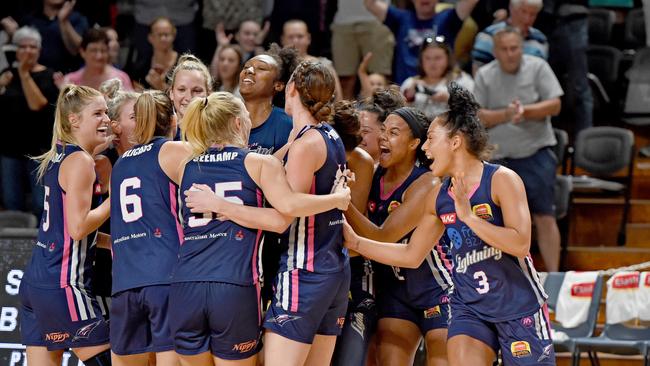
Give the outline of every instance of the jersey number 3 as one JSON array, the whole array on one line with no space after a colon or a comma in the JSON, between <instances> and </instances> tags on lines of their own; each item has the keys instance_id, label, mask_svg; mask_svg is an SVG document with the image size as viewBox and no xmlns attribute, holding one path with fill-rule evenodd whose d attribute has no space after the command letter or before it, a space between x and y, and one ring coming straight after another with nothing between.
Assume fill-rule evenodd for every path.
<instances>
[{"instance_id":1,"label":"jersey number 3","mask_svg":"<svg viewBox=\"0 0 650 366\"><path fill-rule=\"evenodd\" d=\"M490 288L488 280L486 275L484 271L478 271L474 273L473 278L479 281L478 283L479 287L475 288L478 293L480 294L484 294L488 292L489 292Z\"/></svg>"},{"instance_id":2,"label":"jersey number 3","mask_svg":"<svg viewBox=\"0 0 650 366\"><path fill-rule=\"evenodd\" d=\"M243 205L244 204L243 200L238 197L234 196L226 196L227 191L242 191L242 181L235 181L233 182L227 182L215 183L214 189L214 193L219 197L223 198L227 201L237 204ZM198 227L206 225L212 220L212 213L207 214L203 214L203 217L201 218L195 216L191 216L188 221L188 227ZM197 190L192 188L189 190Z\"/></svg>"}]
</instances>

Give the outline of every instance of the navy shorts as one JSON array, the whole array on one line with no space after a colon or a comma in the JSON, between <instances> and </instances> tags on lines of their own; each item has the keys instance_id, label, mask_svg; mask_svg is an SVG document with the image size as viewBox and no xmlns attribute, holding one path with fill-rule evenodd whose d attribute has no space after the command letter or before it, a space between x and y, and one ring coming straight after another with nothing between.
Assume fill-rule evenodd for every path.
<instances>
[{"instance_id":1,"label":"navy shorts","mask_svg":"<svg viewBox=\"0 0 650 366\"><path fill-rule=\"evenodd\" d=\"M34 287L22 280L19 292L22 304L20 314L21 340L25 346L45 346L49 350L56 350L109 344L109 326L105 318L106 310L96 297L83 290L69 286L64 288L54 289L43 289Z\"/></svg>"},{"instance_id":2,"label":"navy shorts","mask_svg":"<svg viewBox=\"0 0 650 366\"><path fill-rule=\"evenodd\" d=\"M449 309L448 304L439 304L433 305L427 308L417 308L410 305L409 303L387 289L378 293L377 300L379 319L384 318L395 318L409 321L417 325L423 336L430 330L448 328Z\"/></svg>"},{"instance_id":3,"label":"navy shorts","mask_svg":"<svg viewBox=\"0 0 650 366\"><path fill-rule=\"evenodd\" d=\"M350 284L350 269L347 265L344 270L336 273L320 274L299 269L278 273L275 283L275 296L266 314L264 327L286 338L303 343L312 344L315 334L324 335L340 335L345 319L345 315L348 303L348 295Z\"/></svg>"},{"instance_id":4,"label":"navy shorts","mask_svg":"<svg viewBox=\"0 0 650 366\"><path fill-rule=\"evenodd\" d=\"M557 159L552 151L548 146L537 151L536 153L529 157L518 159L504 159L497 162L511 169L520 176L524 184L530 210L533 214L548 215L555 216L554 199L554 191L556 176Z\"/></svg>"},{"instance_id":5,"label":"navy shorts","mask_svg":"<svg viewBox=\"0 0 650 366\"><path fill-rule=\"evenodd\" d=\"M216 357L227 360L241 360L254 356L261 348L261 322L259 286L242 286L219 282L184 282L171 284L169 298L169 322L176 352L182 355L195 355L209 351Z\"/></svg>"},{"instance_id":6,"label":"navy shorts","mask_svg":"<svg viewBox=\"0 0 650 366\"><path fill-rule=\"evenodd\" d=\"M466 335L484 343L493 349L496 354L500 348L502 354L504 365L555 365L555 357L548 319L545 306L532 315L513 320L498 322L490 322L479 318L473 311L463 304L451 302L451 318L448 331L448 338L458 335Z\"/></svg>"},{"instance_id":7,"label":"navy shorts","mask_svg":"<svg viewBox=\"0 0 650 366\"><path fill-rule=\"evenodd\" d=\"M110 309L111 317L111 325L110 336L111 350L118 355L128 355L152 352L162 352L174 349L172 336L169 327L168 305L169 291L169 285L158 285L142 287L123 291L113 295Z\"/></svg>"}]
</instances>

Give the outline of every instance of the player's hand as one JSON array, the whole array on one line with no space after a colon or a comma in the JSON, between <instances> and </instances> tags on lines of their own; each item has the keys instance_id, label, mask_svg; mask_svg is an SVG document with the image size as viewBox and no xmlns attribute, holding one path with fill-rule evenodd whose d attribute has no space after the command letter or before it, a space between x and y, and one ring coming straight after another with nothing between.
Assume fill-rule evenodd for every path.
<instances>
[{"instance_id":1,"label":"player's hand","mask_svg":"<svg viewBox=\"0 0 650 366\"><path fill-rule=\"evenodd\" d=\"M351 226L347 222L344 218L343 225L343 230L344 246L349 249L354 251L358 251L359 244L360 238L354 231Z\"/></svg>"},{"instance_id":2,"label":"player's hand","mask_svg":"<svg viewBox=\"0 0 650 366\"><path fill-rule=\"evenodd\" d=\"M204 184L193 184L192 187L184 192L185 196L185 205L189 208L192 213L206 213L219 212L222 205L225 201L214 193L210 187Z\"/></svg>"},{"instance_id":3,"label":"player's hand","mask_svg":"<svg viewBox=\"0 0 650 366\"><path fill-rule=\"evenodd\" d=\"M464 180L464 172L457 172L452 178L452 184L451 191L453 194L454 203L457 217L462 221L465 221L472 213L468 196L468 190L466 184Z\"/></svg>"},{"instance_id":4,"label":"player's hand","mask_svg":"<svg viewBox=\"0 0 650 366\"><path fill-rule=\"evenodd\" d=\"M348 207L351 200L351 191L347 184L349 178L354 179L354 174L348 168L344 171L337 170L337 173L335 183L332 192L336 197L337 201L336 207L343 211L347 211Z\"/></svg>"}]
</instances>

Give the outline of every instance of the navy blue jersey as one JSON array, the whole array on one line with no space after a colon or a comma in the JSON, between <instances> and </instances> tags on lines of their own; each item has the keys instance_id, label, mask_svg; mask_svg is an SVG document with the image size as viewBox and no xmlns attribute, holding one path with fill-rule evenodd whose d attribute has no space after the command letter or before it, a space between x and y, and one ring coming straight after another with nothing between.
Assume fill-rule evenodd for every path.
<instances>
[{"instance_id":1,"label":"navy blue jersey","mask_svg":"<svg viewBox=\"0 0 650 366\"><path fill-rule=\"evenodd\" d=\"M311 272L322 273L331 273L338 272L344 269L348 262L347 250L343 246L342 226L343 220L342 210L333 209L328 211L307 217L297 217L292 223L289 229L281 238L281 245L282 251L279 272L301 269ZM297 134L296 140L302 137L307 131L312 129L320 133L325 142L327 150L327 156L323 166L314 175L309 193L319 195L331 193L338 175L345 168L346 158L343 144L339 136L331 126L323 123L313 126L307 126Z\"/></svg>"},{"instance_id":2,"label":"navy blue jersey","mask_svg":"<svg viewBox=\"0 0 650 366\"><path fill-rule=\"evenodd\" d=\"M266 155L270 155L284 146L288 141L289 136L293 126L291 117L286 114L283 109L274 106L267 120L259 126L251 129L249 139L249 151Z\"/></svg>"},{"instance_id":3,"label":"navy blue jersey","mask_svg":"<svg viewBox=\"0 0 650 366\"><path fill-rule=\"evenodd\" d=\"M466 224L456 217L454 201L449 192L451 178L446 178L443 182L436 201L436 212L445 226L449 243L447 247L453 263L452 275L454 288L451 298L452 302L459 302L466 305L482 319L493 322L498 322L521 318L535 313L545 301L546 296L530 257L520 258L504 253L481 240ZM478 216L497 226L504 226L501 208L493 202L491 193L492 177L500 166L484 163L480 184L470 197L471 210Z\"/></svg>"},{"instance_id":4,"label":"navy blue jersey","mask_svg":"<svg viewBox=\"0 0 650 366\"><path fill-rule=\"evenodd\" d=\"M49 164L43 179L43 183L45 190L44 211L42 215L36 244L33 250L32 256L24 275L23 280L34 287L46 289L66 288L71 290L67 293L69 302L73 301L73 295L79 303L92 290L91 282L95 256L97 231L93 231L81 240L75 240L69 236L65 214L66 198L66 193L59 183L59 169L64 160L74 152L83 151L80 147L70 144L62 145L57 143L57 154ZM101 201L98 182L95 180L91 209L97 207Z\"/></svg>"},{"instance_id":5,"label":"navy blue jersey","mask_svg":"<svg viewBox=\"0 0 650 366\"><path fill-rule=\"evenodd\" d=\"M426 308L442 303L446 303L448 289L451 285L451 277L448 269L444 264L445 258L438 249L438 243L435 249L428 253L422 264L417 269L411 269L387 266L379 264L374 265L376 269L382 288L377 291L389 291L406 301L412 306ZM376 226L381 226L393 210L401 205L405 193L410 186L414 182L421 176L429 171L427 168L414 166L408 177L390 192L384 192L383 183L383 177L386 172L385 168L379 167L375 172L368 201L368 217ZM403 243L408 243L413 231L411 231L399 241Z\"/></svg>"},{"instance_id":6,"label":"navy blue jersey","mask_svg":"<svg viewBox=\"0 0 650 366\"><path fill-rule=\"evenodd\" d=\"M230 283L243 286L257 284L259 277L259 242L261 231L243 227L231 221L219 221L212 214L194 215L183 203L182 214L184 226L184 242L180 250L179 260L173 276L173 282L213 281ZM209 185L216 194L231 202L251 206L261 207L262 193L247 172L244 162L249 150L241 148L229 146L222 149L210 148L206 154L194 158L185 165L181 186L181 192L191 189L193 183Z\"/></svg>"},{"instance_id":7,"label":"navy blue jersey","mask_svg":"<svg viewBox=\"0 0 650 366\"><path fill-rule=\"evenodd\" d=\"M179 247L182 239L182 231L177 213L177 199L178 187L163 171L159 164L158 158L161 147L169 140L160 136L146 144L137 145L124 153L114 166L111 178L111 230L113 258L113 277L112 294L133 288L170 283L172 269L178 258Z\"/></svg>"}]
</instances>

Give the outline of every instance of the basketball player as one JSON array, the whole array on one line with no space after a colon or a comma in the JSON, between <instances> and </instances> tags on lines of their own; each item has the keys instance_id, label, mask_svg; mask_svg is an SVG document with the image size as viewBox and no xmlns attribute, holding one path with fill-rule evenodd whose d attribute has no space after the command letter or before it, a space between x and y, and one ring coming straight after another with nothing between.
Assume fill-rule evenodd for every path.
<instances>
[{"instance_id":1,"label":"basketball player","mask_svg":"<svg viewBox=\"0 0 650 366\"><path fill-rule=\"evenodd\" d=\"M173 140L180 140L180 127L189 104L194 98L201 97L205 97L212 91L213 81L212 77L207 67L203 62L193 55L189 54L183 54L178 60L176 65L170 75L169 92L169 96L174 105L178 127Z\"/></svg>"},{"instance_id":2,"label":"basketball player","mask_svg":"<svg viewBox=\"0 0 650 366\"><path fill-rule=\"evenodd\" d=\"M172 102L166 94L160 91L145 91L137 99L134 106L136 120L132 136L135 145L123 153L114 166L111 179L111 231L113 242L113 277L111 311L111 345L114 365L146 366L151 352L155 353L156 365L161 366L173 366L178 364L178 357L173 351L173 342L169 328L168 298L170 281L173 267L176 263L182 236L182 230L177 215L177 186L161 169L159 161L160 150L169 140L176 126Z\"/></svg>"},{"instance_id":3,"label":"basketball player","mask_svg":"<svg viewBox=\"0 0 650 366\"><path fill-rule=\"evenodd\" d=\"M261 322L258 246L261 232L227 221L214 220L209 208L198 209L208 214L198 215L190 197L183 203L184 240L173 276L170 295L171 330L174 336L174 345L183 365L209 365L225 363L240 365L256 365L256 355L260 348ZM286 215L313 215L318 212L346 209L350 201L349 188L340 189L330 195L310 195L293 193L284 175L281 162L273 157L248 152L247 145L251 122L243 103L230 93L219 92L192 102L187 110L183 131L187 144L177 142L164 145L161 152L161 164L171 179L179 183L183 191L198 190L205 193L213 189L216 194L241 207L261 205L262 192L276 209ZM200 199L198 203L206 204L207 199Z\"/></svg>"},{"instance_id":4,"label":"basketball player","mask_svg":"<svg viewBox=\"0 0 650 366\"><path fill-rule=\"evenodd\" d=\"M22 303L21 318L21 329L22 341L27 347L27 360L30 365L61 365L63 350L70 348L87 366L103 366L111 364L109 346L109 324L104 320L105 310L97 300L92 288L93 264L97 242L97 228L108 218L110 207L108 200L100 204L93 193L98 189L92 153L99 146L106 143L109 121L106 103L101 93L89 87L66 85L60 92L56 107L52 147L48 152L36 158L41 163L37 174L45 189L44 212L41 219L37 241L21 284L20 293Z\"/></svg>"},{"instance_id":5,"label":"basketball player","mask_svg":"<svg viewBox=\"0 0 650 366\"><path fill-rule=\"evenodd\" d=\"M375 270L380 287L376 290L379 320L377 326L378 364L403 364L412 363L421 338L425 337L428 365L446 365L445 347L448 312L448 297L447 290L451 284L451 278L438 251L432 250L416 269L411 269L378 265ZM406 242L417 225L422 214L422 202L432 188L433 177L427 167L427 159L421 147L424 143L429 122L426 116L416 109L408 107L402 107L390 113L383 124L379 141L380 153L380 165L375 173L369 198L366 218L353 208L346 215L350 223L360 234L373 239Z\"/></svg>"},{"instance_id":6,"label":"basketball player","mask_svg":"<svg viewBox=\"0 0 650 366\"><path fill-rule=\"evenodd\" d=\"M423 216L407 244L388 244L358 237L348 225L345 232L347 246L363 255L387 264L413 268L419 266L430 251L433 243L445 233L448 238L448 250L453 262L452 274L454 289L450 296L451 317L448 330L448 358L451 365L491 365L500 349L505 365L555 365L555 358L544 304L546 297L529 255L531 224L523 183L515 173L504 167L483 162L487 151L487 134L477 118L478 105L469 91L452 82L450 86L449 111L435 119L429 128L423 150L433 162L430 166L434 176L445 177L441 184L437 183L424 200Z\"/></svg>"}]
</instances>

